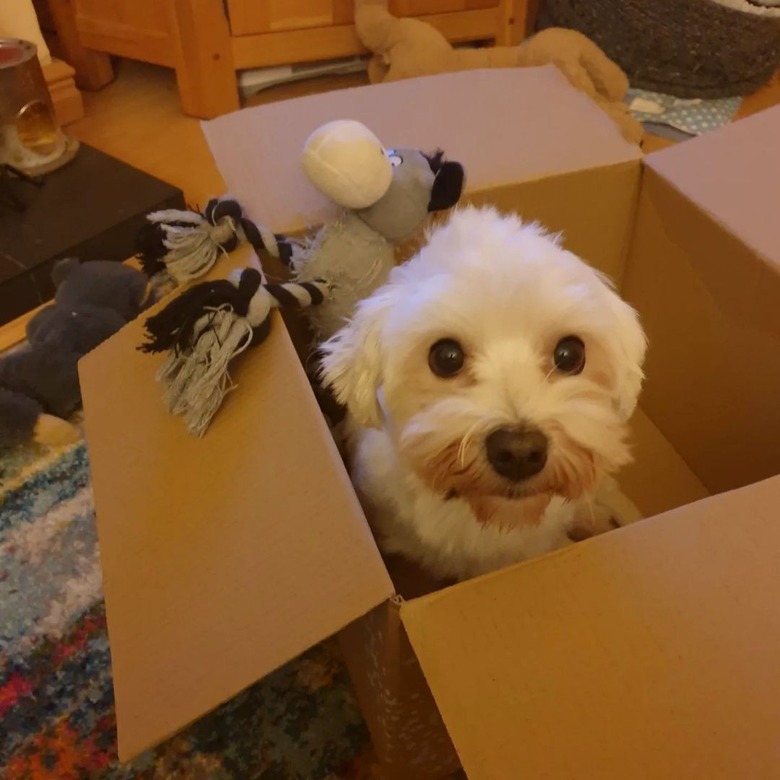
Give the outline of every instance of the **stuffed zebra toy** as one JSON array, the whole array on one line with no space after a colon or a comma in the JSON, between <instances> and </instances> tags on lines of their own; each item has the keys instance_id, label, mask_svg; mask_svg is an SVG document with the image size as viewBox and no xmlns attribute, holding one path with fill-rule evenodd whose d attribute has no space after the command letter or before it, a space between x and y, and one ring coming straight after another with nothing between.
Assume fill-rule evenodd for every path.
<instances>
[{"instance_id":1,"label":"stuffed zebra toy","mask_svg":"<svg viewBox=\"0 0 780 780\"><path fill-rule=\"evenodd\" d=\"M387 150L363 124L342 119L317 129L306 142L302 160L303 169L316 188L343 208L338 217L307 238L295 241L254 224L234 200L211 200L202 214L196 211L153 212L139 238L138 256L147 275L182 284L206 274L223 255L248 242L260 257L264 252L281 259L291 271L291 283L267 285L258 271L248 268L232 279L200 284L189 289L147 322L148 342L140 348L147 352L170 352L159 374L169 411L185 416L190 433L203 436L227 391L232 388L227 366L233 357L267 336L272 308L291 307L305 309L317 344L333 335L352 314L358 301L369 295L386 280L395 263L395 247L422 227L429 213L449 208L460 199L464 178L462 165L444 160L441 152L430 155L411 149Z\"/></svg>"}]
</instances>

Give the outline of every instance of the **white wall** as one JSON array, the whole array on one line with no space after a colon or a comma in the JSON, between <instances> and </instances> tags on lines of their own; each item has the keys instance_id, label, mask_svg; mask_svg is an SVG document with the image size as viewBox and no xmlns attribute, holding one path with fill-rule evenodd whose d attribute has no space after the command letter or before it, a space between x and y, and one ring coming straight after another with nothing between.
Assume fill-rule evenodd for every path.
<instances>
[{"instance_id":1,"label":"white wall","mask_svg":"<svg viewBox=\"0 0 780 780\"><path fill-rule=\"evenodd\" d=\"M33 0L0 0L0 37L19 38L32 42L37 45L39 59L43 65L48 64L51 60L50 52L43 38L33 4Z\"/></svg>"}]
</instances>

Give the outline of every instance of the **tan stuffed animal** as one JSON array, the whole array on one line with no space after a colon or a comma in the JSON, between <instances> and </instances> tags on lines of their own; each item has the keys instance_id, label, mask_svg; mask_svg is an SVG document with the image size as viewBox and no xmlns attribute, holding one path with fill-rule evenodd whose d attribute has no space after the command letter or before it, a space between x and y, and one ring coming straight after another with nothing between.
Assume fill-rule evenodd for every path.
<instances>
[{"instance_id":1,"label":"tan stuffed animal","mask_svg":"<svg viewBox=\"0 0 780 780\"><path fill-rule=\"evenodd\" d=\"M355 21L357 33L362 42L374 55L369 64L369 81L376 83L471 69L502 67L529 67L555 64L574 87L588 95L616 122L625 138L632 143L641 143L643 135L642 124L632 116L623 101L629 85L626 75L594 42L577 31L558 28L545 29L517 47L454 48L439 30L427 23L414 18L398 18L389 13L385 0L355 0Z\"/></svg>"}]
</instances>

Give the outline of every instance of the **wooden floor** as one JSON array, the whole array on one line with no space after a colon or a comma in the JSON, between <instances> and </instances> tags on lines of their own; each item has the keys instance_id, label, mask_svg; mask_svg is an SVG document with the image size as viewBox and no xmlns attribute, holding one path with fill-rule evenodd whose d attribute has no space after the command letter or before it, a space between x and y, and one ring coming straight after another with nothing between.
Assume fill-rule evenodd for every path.
<instances>
[{"instance_id":1,"label":"wooden floor","mask_svg":"<svg viewBox=\"0 0 780 780\"><path fill-rule=\"evenodd\" d=\"M85 118L67 128L78 139L182 189L189 203L203 205L210 197L224 193L224 184L211 156L200 128L200 121L183 115L180 110L173 71L154 66L122 60L116 81L101 91L85 95ZM365 74L353 74L348 76L319 78L276 87L263 92L248 102L250 106L292 97L367 83Z\"/></svg>"},{"instance_id":2,"label":"wooden floor","mask_svg":"<svg viewBox=\"0 0 780 780\"><path fill-rule=\"evenodd\" d=\"M118 79L97 93L85 93L85 118L66 128L78 139L182 189L189 204L202 206L209 198L224 193L225 186L211 156L197 120L183 115L179 107L177 91L173 72L156 66L128 61L118 63ZM253 105L368 83L364 73L344 76L324 77L280 86L264 91L248 102ZM770 84L745 101L737 114L741 117L780 103L780 72ZM0 328L0 351L14 345L23 338L28 315ZM673 143L664 139L649 137L643 146L647 153Z\"/></svg>"}]
</instances>

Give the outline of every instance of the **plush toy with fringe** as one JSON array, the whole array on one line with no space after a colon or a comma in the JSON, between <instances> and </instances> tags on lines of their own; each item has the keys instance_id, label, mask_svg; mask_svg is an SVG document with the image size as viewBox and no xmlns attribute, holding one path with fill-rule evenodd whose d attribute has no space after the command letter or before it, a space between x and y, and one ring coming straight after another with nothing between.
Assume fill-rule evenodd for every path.
<instances>
[{"instance_id":1,"label":"plush toy with fringe","mask_svg":"<svg viewBox=\"0 0 780 780\"><path fill-rule=\"evenodd\" d=\"M270 314L272 309L287 306L302 308L321 304L328 293L328 284L320 280L304 283L269 284L264 282L261 272L253 268L246 268L233 274L231 279L203 283L186 290L161 311L146 321L147 341L139 348L146 353L168 352L167 356L157 376L165 387L165 402L170 413L184 416L188 431L195 436L203 436L227 392L233 387L228 370L229 361L246 349L265 340L270 331Z\"/></svg>"},{"instance_id":2,"label":"plush toy with fringe","mask_svg":"<svg viewBox=\"0 0 780 780\"><path fill-rule=\"evenodd\" d=\"M202 437L232 385L228 370L232 358L267 336L272 308L305 308L316 342L331 337L352 314L357 303L385 282L395 262L396 247L421 229L430 213L455 206L462 192L464 176L461 164L444 160L442 152L427 154L415 149L386 149L367 127L351 120L339 120L322 126L307 139L301 163L310 182L341 208L339 216L310 236L295 241L254 224L234 200L211 200L202 214L194 211L157 212L148 216L148 225L139 238L139 258L149 276L168 276L181 285L210 271L221 255L247 242L260 257L265 252L282 260L290 269L293 281L283 284L267 284L258 270L246 269L229 280L201 283L190 288L147 322L148 341L139 348L144 352L169 352L158 376L165 388L165 401L171 413L184 415L189 432Z\"/></svg>"},{"instance_id":3,"label":"plush toy with fringe","mask_svg":"<svg viewBox=\"0 0 780 780\"><path fill-rule=\"evenodd\" d=\"M418 233L430 213L453 207L461 196L464 180L463 167L459 163L445 160L441 151L430 154L414 149L387 149L363 124L350 120L335 120L315 130L305 144L301 164L310 182L341 209L336 217L313 234L299 239L289 239L249 220L236 200L210 200L203 212L175 210L150 213L138 240L138 256L146 273L152 278L161 274L180 284L200 278L213 268L219 257L248 242L259 256L266 252L290 268L292 279L301 283L325 278L332 286L330 297L308 315L316 341L322 341L333 335L353 312L355 304L383 283L394 265L397 246Z\"/></svg>"},{"instance_id":4,"label":"plush toy with fringe","mask_svg":"<svg viewBox=\"0 0 780 780\"><path fill-rule=\"evenodd\" d=\"M195 210L163 210L149 213L136 239L137 256L145 273L151 278L163 273L177 285L198 279L210 271L220 257L231 252L241 244L248 243L258 252L266 251L289 264L291 249L284 236L269 234L264 237L254 223L246 218L241 207L235 200L214 198L209 201L202 213Z\"/></svg>"}]
</instances>

